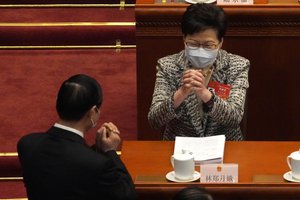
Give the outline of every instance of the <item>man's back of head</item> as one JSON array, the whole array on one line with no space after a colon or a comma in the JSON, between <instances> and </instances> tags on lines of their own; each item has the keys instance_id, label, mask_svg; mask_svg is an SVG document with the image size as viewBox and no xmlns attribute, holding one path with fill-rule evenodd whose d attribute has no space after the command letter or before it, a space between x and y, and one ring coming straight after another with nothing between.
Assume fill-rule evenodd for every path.
<instances>
[{"instance_id":1,"label":"man's back of head","mask_svg":"<svg viewBox=\"0 0 300 200\"><path fill-rule=\"evenodd\" d=\"M85 114L89 110L96 105L98 109L101 106L103 98L102 95L102 91L101 87L97 81L93 78L83 74L77 74L64 81L61 86L59 90L56 102L56 109L58 114L61 119L68 121L77 121L81 119Z\"/></svg>"}]
</instances>

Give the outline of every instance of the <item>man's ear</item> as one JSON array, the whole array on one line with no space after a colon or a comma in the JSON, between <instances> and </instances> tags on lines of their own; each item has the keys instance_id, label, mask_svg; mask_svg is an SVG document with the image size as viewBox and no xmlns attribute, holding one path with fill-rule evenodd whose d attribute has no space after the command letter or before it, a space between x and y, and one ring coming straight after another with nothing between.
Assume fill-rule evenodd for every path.
<instances>
[{"instance_id":1,"label":"man's ear","mask_svg":"<svg viewBox=\"0 0 300 200\"><path fill-rule=\"evenodd\" d=\"M88 112L88 115L89 117L98 112L99 112L99 110L95 104Z\"/></svg>"},{"instance_id":2,"label":"man's ear","mask_svg":"<svg viewBox=\"0 0 300 200\"><path fill-rule=\"evenodd\" d=\"M93 112L98 113L99 112L99 108L95 105L91 108L93 111Z\"/></svg>"}]
</instances>

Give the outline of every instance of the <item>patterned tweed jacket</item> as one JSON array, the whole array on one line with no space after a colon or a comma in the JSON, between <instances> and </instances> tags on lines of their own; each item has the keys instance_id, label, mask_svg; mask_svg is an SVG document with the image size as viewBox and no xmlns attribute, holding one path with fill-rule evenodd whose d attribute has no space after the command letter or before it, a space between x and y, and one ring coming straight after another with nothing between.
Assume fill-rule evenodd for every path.
<instances>
[{"instance_id":1,"label":"patterned tweed jacket","mask_svg":"<svg viewBox=\"0 0 300 200\"><path fill-rule=\"evenodd\" d=\"M224 134L227 140L243 140L243 136L240 129L240 123L243 117L245 100L246 96L246 91L249 86L248 79L248 74L250 62L246 59L237 55L231 54L223 50L219 50L218 56L213 66L213 72L211 80L221 83L230 85L231 87L229 98L225 101L216 95L214 99L214 104L212 108L209 112L204 112L202 102L198 100L194 93L188 96L180 106L175 109L174 106L173 95L178 88L182 85L181 80L184 71L190 67L186 65L187 61L183 50L179 53L162 58L158 60L155 87L152 102L148 116L149 123L153 128L163 130L163 140L174 140L176 136L187 136L200 137Z\"/></svg>"}]
</instances>

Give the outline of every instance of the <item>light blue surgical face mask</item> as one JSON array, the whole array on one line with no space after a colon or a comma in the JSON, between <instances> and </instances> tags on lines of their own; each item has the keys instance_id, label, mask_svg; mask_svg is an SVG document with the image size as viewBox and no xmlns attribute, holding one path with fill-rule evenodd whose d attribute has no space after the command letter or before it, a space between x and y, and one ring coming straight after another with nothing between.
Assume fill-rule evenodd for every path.
<instances>
[{"instance_id":1,"label":"light blue surgical face mask","mask_svg":"<svg viewBox=\"0 0 300 200\"><path fill-rule=\"evenodd\" d=\"M194 68L198 68L201 69L211 65L215 62L218 52L219 49L210 50L202 48L202 47L194 49L188 48L190 47L185 46L185 54L187 58L190 62Z\"/></svg>"}]
</instances>

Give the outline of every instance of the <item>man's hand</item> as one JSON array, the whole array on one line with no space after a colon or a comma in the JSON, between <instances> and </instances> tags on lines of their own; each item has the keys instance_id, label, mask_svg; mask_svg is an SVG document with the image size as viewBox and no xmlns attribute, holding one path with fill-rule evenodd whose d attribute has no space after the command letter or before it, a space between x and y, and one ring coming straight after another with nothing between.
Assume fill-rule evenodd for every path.
<instances>
[{"instance_id":1,"label":"man's hand","mask_svg":"<svg viewBox=\"0 0 300 200\"><path fill-rule=\"evenodd\" d=\"M110 123L105 123L100 127L102 128L98 129L96 136L96 145L98 149L104 152L106 152L112 150L117 150L118 147L121 141L121 139L119 135L120 133L118 129L113 123L109 122Z\"/></svg>"}]
</instances>

